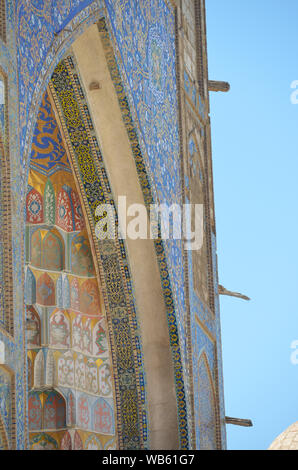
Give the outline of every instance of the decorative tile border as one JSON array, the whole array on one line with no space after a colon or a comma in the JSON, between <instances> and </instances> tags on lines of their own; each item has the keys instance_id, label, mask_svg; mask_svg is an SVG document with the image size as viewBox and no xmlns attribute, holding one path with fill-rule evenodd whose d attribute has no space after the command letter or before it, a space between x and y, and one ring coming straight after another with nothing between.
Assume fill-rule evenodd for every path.
<instances>
[{"instance_id":1,"label":"decorative tile border","mask_svg":"<svg viewBox=\"0 0 298 470\"><path fill-rule=\"evenodd\" d=\"M170 278L168 270L168 265L163 240L159 239L155 241L155 248L160 271L162 285L165 302L167 310L170 341L174 366L174 374L175 378L178 410L178 420L181 449L188 449L188 428L186 402L180 347L178 330ZM150 204L154 204L153 196L144 160L141 151L135 126L132 117L129 104L111 43L105 20L101 19L98 25L111 77L114 84L123 118L124 123L130 140L132 151L135 161L141 187L143 192L145 203L149 211Z\"/></svg>"},{"instance_id":2,"label":"decorative tile border","mask_svg":"<svg viewBox=\"0 0 298 470\"><path fill-rule=\"evenodd\" d=\"M5 10L5 17L1 18L5 22L6 36L6 41L0 40L0 57L1 75L6 79L5 95L6 107L4 119L7 132L3 132L4 155L1 164L1 173L3 180L1 191L1 215L4 234L1 241L4 245L2 264L5 272L1 282L5 306L5 323L0 329L0 340L4 343L5 353L5 364L14 374L15 385L22 377L22 387L14 387L15 393L12 397L12 407L17 410L11 423L11 438L9 444L10 448L24 448L26 437L26 426L25 411L26 407L25 386L26 382L25 371L24 320L24 312L22 300L22 291L19 287L22 283L22 263L21 259L22 243L22 233L19 229L20 220L22 220L22 214L19 209L18 203L20 199L19 194L21 186L19 182L19 152L18 143L15 137L18 133L18 103L17 80L15 12L15 2L11 0L6 0L0 4Z\"/></svg>"},{"instance_id":3,"label":"decorative tile border","mask_svg":"<svg viewBox=\"0 0 298 470\"><path fill-rule=\"evenodd\" d=\"M118 0L105 0L106 20L111 42L114 47L114 52L137 135L139 144L151 189L153 198L157 204L164 202L182 204L181 171L181 157L179 150L178 108L176 74L176 67L177 61L175 47L175 11L169 3L162 0L155 0L154 2L127 0L125 10L125 14L137 20L127 22L121 12ZM187 371L187 347L185 339L187 319L183 257L183 240L167 240L163 244L168 267L169 278L173 288L172 293L179 336L181 338L180 349L183 370ZM152 91L152 83L150 65L150 32L160 34L159 44L166 53L161 69L166 70L167 78L167 91L163 105L157 104ZM186 402L189 403L188 397L187 372L184 376ZM140 53L135 53L135 46Z\"/></svg>"},{"instance_id":4,"label":"decorative tile border","mask_svg":"<svg viewBox=\"0 0 298 470\"><path fill-rule=\"evenodd\" d=\"M4 110L2 110L4 123L3 130L5 135L0 135L0 150L1 160L0 164L1 172L1 236L2 266L1 265L2 275L1 290L0 294L1 308L4 318L0 318L0 327L4 330L4 334L8 333L13 339L14 333L13 290L12 265L12 238L11 215L11 193L9 141L9 126L8 111L9 107L8 96L8 83L7 76L0 66L0 74L4 88Z\"/></svg>"},{"instance_id":5,"label":"decorative tile border","mask_svg":"<svg viewBox=\"0 0 298 470\"><path fill-rule=\"evenodd\" d=\"M47 82L54 66L61 58L74 39L85 30L87 26L97 20L103 7L106 11L107 21L111 20L105 5L112 2L98 0L81 2L82 6L75 0L59 4L59 8L54 13L55 19L51 17L53 8L52 1L50 0L44 16L40 13L44 10L44 5L36 3L29 16L25 10L32 7L26 4L25 0L19 0L15 8L15 12L17 23L18 50L19 90L26 80L30 79L34 87L29 89L25 100L21 100L20 117L26 107L26 126L21 125L20 132L23 173L20 179L20 188L26 187L27 166L28 156L31 149L32 127L36 119L42 94L46 88ZM176 310L176 324L180 337L184 338L184 294L181 270L182 266L180 259L181 247L169 243L163 246L164 257L169 265L168 271L169 281L176 287L172 292L173 311ZM27 74L21 66L25 64L30 64L31 56L31 43L43 33L46 39L45 48L42 49L42 55L34 65L38 73ZM22 48L21 38L24 33L23 25L26 26L25 18L27 22L30 41L30 48ZM165 1L170 14L166 21L172 22L172 7L176 7L176 1ZM150 170L147 175L151 180L151 188L156 195L156 179ZM182 365L186 362L186 352L185 342L183 341L180 353ZM168 184L160 189L161 193L167 193ZM60 20L56 18L58 11L62 14ZM52 34L59 32L57 38ZM140 148L144 144L139 140ZM184 428L181 435L184 435L186 426ZM116 49L118 60L120 55ZM183 395L185 400L185 393L183 389ZM175 76L170 72L170 77ZM172 32L172 26L168 25ZM152 5L153 11L156 6ZM186 417L185 412L181 414ZM113 43L117 46L117 41ZM160 5L164 3L161 0Z\"/></svg>"},{"instance_id":6,"label":"decorative tile border","mask_svg":"<svg viewBox=\"0 0 298 470\"><path fill-rule=\"evenodd\" d=\"M47 2L33 3L26 0L6 0L7 35L9 47L0 43L1 64L9 77L10 121L11 132L19 136L19 142L10 140L12 179L11 183L12 201L18 226L12 223L13 235L12 243L14 262L13 270L15 295L15 344L9 340L9 335L0 332L0 337L5 343L9 364L16 369L16 424L17 436L16 449L24 449L28 445L27 396L27 376L25 334L25 309L22 301L23 293L17 289L20 285L24 286L24 252L25 242L23 232L19 232L19 222L24 216L25 197L28 178L30 154L34 128L42 97L54 68L75 39L90 25L96 22L102 14L102 0L85 0L81 3L77 0L68 0L60 5L62 23L57 20L48 22L49 18L49 11L45 11L45 15L39 15L37 10L46 8L51 9L53 0ZM42 56L33 61L30 55L35 46L36 51L36 38L47 36L46 42L42 41ZM32 73L27 74L23 66L29 62L38 68L38 74ZM23 88L27 94L23 100L20 90L25 80L29 80L32 87ZM24 23L24 9L34 7L29 16L29 24ZM21 116L24 111L25 106L27 119L22 121ZM29 44L24 48L24 34ZM58 28L63 24L63 29ZM24 25L26 30L21 30ZM59 33L55 37L54 32Z\"/></svg>"},{"instance_id":7,"label":"decorative tile border","mask_svg":"<svg viewBox=\"0 0 298 470\"><path fill-rule=\"evenodd\" d=\"M144 392L144 378L141 345L133 296L132 285L126 253L124 245L112 240L102 241L96 240L94 229L98 219L95 215L95 211L98 205L105 203L114 203L107 178L103 160L97 141L92 122L73 58L69 56L55 68L50 87L64 132L65 139L68 145L74 170L77 177L92 232L97 260L100 268L101 280L106 309L114 371L114 380L116 401L119 447L126 449L137 449L147 446L147 429L146 402ZM75 126L72 119L75 115L77 124Z\"/></svg>"},{"instance_id":8,"label":"decorative tile border","mask_svg":"<svg viewBox=\"0 0 298 470\"><path fill-rule=\"evenodd\" d=\"M187 294L186 304L188 312L186 334L188 350L188 374L190 379L188 391L191 407L189 420L191 448L199 448L198 436L200 432L198 410L200 399L197 388L198 380L197 362L200 354L198 347L198 332L200 332L199 339L201 345L205 344L208 338L214 343L210 368L212 372L215 397L214 404L215 416L216 448L225 448L224 423L223 384L219 379L222 371L218 369L221 365L220 324L217 289L217 267L214 263L214 244L213 240L215 228L214 213L211 150L210 142L209 97L207 88L208 70L206 47L205 14L205 0L185 0L182 4L179 13L179 23L177 33L179 53L177 60L178 70L177 74L178 88L180 95L179 107L180 113L180 129L183 182L183 198L186 203L204 203L204 236L206 244L204 251L205 261L201 260L201 269L197 267L198 259L192 251L184 258L185 268L185 287ZM189 148L190 137L195 143L200 162L200 179L203 185L203 191L200 196L192 184L197 185L190 177L190 168L193 172L192 160ZM207 273L207 285L208 297L198 289L200 281L204 287L206 283L198 280L198 276L193 276L194 270L204 270L205 262Z\"/></svg>"}]
</instances>

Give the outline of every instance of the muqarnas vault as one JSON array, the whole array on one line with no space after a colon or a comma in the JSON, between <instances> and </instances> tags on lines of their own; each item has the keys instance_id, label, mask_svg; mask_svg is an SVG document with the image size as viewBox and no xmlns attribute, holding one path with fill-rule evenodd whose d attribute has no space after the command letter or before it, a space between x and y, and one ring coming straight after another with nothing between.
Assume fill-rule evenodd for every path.
<instances>
[{"instance_id":1,"label":"muqarnas vault","mask_svg":"<svg viewBox=\"0 0 298 470\"><path fill-rule=\"evenodd\" d=\"M206 46L205 5L204 0L63 0L0 0L0 142L1 172L0 201L1 219L0 254L1 258L0 325L0 449L65 449L224 449L226 445L222 369L209 110L209 90L217 84L208 80ZM126 196L128 203L144 204L148 211L151 204L204 204L203 245L200 250L185 251L183 240L159 238L144 240L98 239L94 230L98 221L97 208L104 203L117 206L118 196Z\"/></svg>"}]
</instances>

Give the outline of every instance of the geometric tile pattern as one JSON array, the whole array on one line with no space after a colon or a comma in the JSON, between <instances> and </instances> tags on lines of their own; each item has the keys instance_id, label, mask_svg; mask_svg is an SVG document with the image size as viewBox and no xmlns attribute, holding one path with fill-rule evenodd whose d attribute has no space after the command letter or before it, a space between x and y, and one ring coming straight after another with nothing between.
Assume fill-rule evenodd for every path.
<instances>
[{"instance_id":1,"label":"geometric tile pattern","mask_svg":"<svg viewBox=\"0 0 298 470\"><path fill-rule=\"evenodd\" d=\"M26 445L26 432L24 392L24 361L23 298L20 286L24 284L22 253L24 225L20 228L27 191L26 161L35 119L46 82L47 74L52 72L53 63L57 63L66 52L74 38L90 24L99 18L99 8L106 7L106 17L126 92L126 96L135 122L140 124L137 130L139 141L138 151L142 152L145 160L137 162L138 170L144 164L155 200L161 199L170 202L180 200L182 177L180 171L180 161L175 76L176 57L175 44L175 19L166 1L128 0L83 0L48 1L6 0L6 25L2 25L5 30L6 43L0 42L0 60L4 75L9 78L7 90L9 110L6 126L9 132L7 145L11 164L11 192L15 212L7 223L12 232L13 259L7 264L14 276L9 283L15 294L7 296L14 301L14 339L7 334L7 328L0 328L0 340L4 342L7 365L14 371L13 384L15 394L16 428L11 443L21 449ZM163 246L157 247L168 269L168 277L162 280L166 289L173 287L171 308L181 342L181 368L186 371L185 311L185 288L181 246L177 243L167 243ZM112 439L99 443L82 432L72 435L59 434L55 436L50 432L34 436L36 446L60 447L63 439L65 447L83 448L87 442L92 447L113 448L116 440ZM56 211L51 210L53 192L49 184L46 193L32 194L30 214L31 221L40 216L46 224L55 225ZM185 88L193 105L198 107L200 116L204 115L204 105L195 93L191 78L184 75ZM181 415L180 427L183 446L188 446L186 426L189 418ZM215 301L216 324L213 333L220 342L218 297ZM198 302L193 309L208 321L208 311ZM69 279L64 278L67 294L63 308L67 310L70 303L70 292ZM216 269L215 234L212 245L214 276ZM148 109L155 115L157 109L161 120L145 116ZM165 104L162 89L166 90L171 99ZM43 197L43 213L38 209L39 196ZM0 210L2 219L5 202L1 195ZM29 292L32 298L33 279L29 276ZM70 34L62 29L68 25L76 31ZM224 416L223 397L221 392L221 421ZM2 424L0 418L0 448L3 441ZM149 10L152 15L152 26L146 14ZM207 357L211 367L212 360L210 350ZM44 176L52 169L45 165ZM146 431L143 427L143 441L146 442ZM215 358L221 369L221 357ZM179 408L185 413L185 401ZM188 401L188 387L183 394ZM44 306L46 314L52 306ZM0 251L0 259L7 250ZM168 156L163 161L160 154ZM33 342L39 337L33 334ZM222 391L223 385L221 381L219 387ZM181 396L179 387L176 393ZM149 103L142 99L148 97ZM186 424L181 425L184 417ZM156 138L161 131L161 138ZM141 376L137 379L142 382Z\"/></svg>"},{"instance_id":2,"label":"geometric tile pattern","mask_svg":"<svg viewBox=\"0 0 298 470\"><path fill-rule=\"evenodd\" d=\"M144 396L140 385L143 381L142 363L135 312L133 307L133 299L128 298L126 292L132 295L130 278L124 246L120 247L120 241L109 240L105 241L96 240L99 264L102 268L103 281L106 287L106 294L105 303L109 328L114 370L114 378L116 393L118 436L120 448L132 449L140 448L146 445L147 433L147 427ZM89 133L92 129L92 123L87 108L80 103L78 96L83 97L82 93L77 93L78 78L74 70L73 60L68 58L56 67L51 82L51 89L72 157L72 164L81 187L81 194L85 203L85 208L89 210L89 222L93 231L98 218L94 215L98 205L108 201L113 201L110 187L102 177L103 173L97 165L104 165L94 132L89 138ZM137 363L134 357L136 352L139 357ZM61 98L67 96L67 101ZM123 262L127 265L122 267Z\"/></svg>"},{"instance_id":3,"label":"geometric tile pattern","mask_svg":"<svg viewBox=\"0 0 298 470\"><path fill-rule=\"evenodd\" d=\"M38 124L35 128L32 145L32 150L30 160L30 167L47 176L52 176L55 172L63 170L71 172L71 170L64 147L63 147L61 135L55 119L47 93L45 93L43 97L42 102L38 116Z\"/></svg>"},{"instance_id":4,"label":"geometric tile pattern","mask_svg":"<svg viewBox=\"0 0 298 470\"><path fill-rule=\"evenodd\" d=\"M107 0L105 3L107 12L106 21L116 57L117 67L120 73L125 95L132 117L144 168L151 188L151 193L154 201L165 202L170 205L174 203L182 204L182 187L180 143L179 138L178 105L176 70L177 62L175 13L169 2L164 0L157 0L153 2L128 0L123 9L117 0ZM186 331L185 275L183 259L183 244L181 240L164 240L163 252L167 262L169 279L172 288L172 298L179 337L185 339ZM180 351L182 366L187 371L187 346L186 341L181 340ZM143 168L141 168L140 179L143 173ZM184 383L188 381L186 373Z\"/></svg>"},{"instance_id":5,"label":"geometric tile pattern","mask_svg":"<svg viewBox=\"0 0 298 470\"><path fill-rule=\"evenodd\" d=\"M177 397L180 440L181 449L188 448L188 440L186 402L183 373L183 368L179 338L178 328L178 324L172 290L166 254L165 243L160 239L154 240L157 259L159 264L161 279L165 301L167 308L169 327L169 334L173 357ZM102 40L110 73L114 84L123 118L131 144L132 151L134 156L138 173L139 179L143 192L145 204L149 210L150 204L154 204L153 194L146 169L145 163L140 146L135 125L133 121L129 104L121 78L107 29L105 20L101 20L98 25ZM179 264L177 259L177 266Z\"/></svg>"},{"instance_id":6,"label":"geometric tile pattern","mask_svg":"<svg viewBox=\"0 0 298 470\"><path fill-rule=\"evenodd\" d=\"M45 92L37 120L32 147L26 207L27 234L28 240L26 258L29 264L26 275L27 318L31 322L27 336L29 379L28 414L31 449L48 448L72 448L71 434L65 434L59 439L61 433L66 427L84 430L89 447L98 442L99 448L103 448L106 438L115 439L114 391L111 376L111 364L99 283L97 282L89 238L86 229L80 200L72 171L48 93Z\"/></svg>"}]
</instances>

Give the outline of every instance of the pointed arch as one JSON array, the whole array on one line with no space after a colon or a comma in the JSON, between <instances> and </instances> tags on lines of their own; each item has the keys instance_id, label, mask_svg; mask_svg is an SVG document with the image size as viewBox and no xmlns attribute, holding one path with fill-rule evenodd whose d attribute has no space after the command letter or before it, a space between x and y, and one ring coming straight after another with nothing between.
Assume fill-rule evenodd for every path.
<instances>
[{"instance_id":1,"label":"pointed arch","mask_svg":"<svg viewBox=\"0 0 298 470\"><path fill-rule=\"evenodd\" d=\"M72 207L70 192L71 192L71 188L66 185L64 185L58 193L57 199L56 218L56 225L66 232L71 232L75 231L75 227L73 222Z\"/></svg>"},{"instance_id":2,"label":"pointed arch","mask_svg":"<svg viewBox=\"0 0 298 470\"><path fill-rule=\"evenodd\" d=\"M212 450L217 448L216 433L217 426L216 411L216 395L214 382L206 353L203 352L200 357L198 363L198 389L199 423L199 432L200 450Z\"/></svg>"},{"instance_id":3,"label":"pointed arch","mask_svg":"<svg viewBox=\"0 0 298 470\"><path fill-rule=\"evenodd\" d=\"M40 388L44 386L44 374L45 370L44 363L44 354L42 348L38 353L35 359L34 364L34 388Z\"/></svg>"},{"instance_id":4,"label":"pointed arch","mask_svg":"<svg viewBox=\"0 0 298 470\"><path fill-rule=\"evenodd\" d=\"M137 271L142 272L142 282L138 282L137 301L141 306L138 311L142 313L141 332L145 339L146 355L141 354L142 341L139 337L138 322L134 305L132 279L126 248L122 242L108 240L103 242L97 240L94 234L95 219L94 211L98 205L105 202L114 204L107 175L116 180L117 194L129 194L128 188L133 188L129 198L144 204L143 195L138 180L130 144L127 140L127 135L132 134L132 124L129 132L122 132L121 144L117 146L114 165L105 170L102 156L94 130L86 99L78 102L78 96L85 96L75 70L75 60L69 57L55 69L50 86L51 93L61 124L70 157L80 189L87 215L97 262L101 275L100 281L105 295L105 308L107 315L109 337L112 343L114 385L118 412L117 418L120 446L131 446L141 448L148 438L146 403L148 390L150 395L150 417L156 419L161 401L166 404L167 411L163 416L163 423L158 432L154 433L154 446L178 447L177 400L179 400L179 418L181 422L182 448L187 445L187 420L185 420L185 399L180 350L173 303L162 243L156 248L162 268L166 293L163 294L154 244L150 241L144 249L137 243L129 248L130 260L134 258L134 283L137 278ZM113 109L117 118L117 135L106 146L105 162L110 159L111 148L118 139L120 125L123 121L120 110ZM70 254L72 267L79 276L84 275L75 270L80 265L76 260L80 247L73 236ZM131 166L131 178L129 182L119 174L119 153L125 158L125 165ZM100 134L100 140L106 139L108 133L105 125L107 118L102 114L101 119L96 122L96 129ZM146 392L141 389L144 382L144 356L146 360L146 371L150 370L152 380L146 380ZM88 41L99 46L98 29L94 27ZM64 100L60 98L66 92L73 110L64 109ZM152 356L162 365L158 370L163 372L157 374L153 365ZM129 417L122 413L127 404L120 404L127 399L130 404ZM76 116L76 132L69 130L73 124L72 116ZM156 381L162 381L163 385L157 390L152 384ZM175 367L170 368L172 351L175 359ZM173 351L171 349L167 320L169 321ZM104 54L99 54L101 65L106 61ZM132 437L124 443L123 436L128 434ZM109 83L108 72L105 71L105 84ZM159 312L158 318L152 315L152 309ZM153 285L156 296L149 295ZM176 380L177 398L175 394L174 370ZM108 113L106 102L102 108ZM121 392L118 388L118 379L121 383ZM135 141L132 148L139 148ZM119 188L119 179L122 183L121 192ZM113 83L109 92L113 94ZM90 133L89 141L84 137ZM90 82L90 77L86 77L86 82ZM160 349L156 344L163 345ZM88 159L81 156L88 155ZM165 395L162 399L160 393Z\"/></svg>"},{"instance_id":5,"label":"pointed arch","mask_svg":"<svg viewBox=\"0 0 298 470\"><path fill-rule=\"evenodd\" d=\"M87 450L103 450L102 445L99 439L95 434L91 434L86 440L84 449Z\"/></svg>"},{"instance_id":6,"label":"pointed arch","mask_svg":"<svg viewBox=\"0 0 298 470\"><path fill-rule=\"evenodd\" d=\"M106 442L105 447L104 445L104 450L109 451L113 450L117 450L117 444L115 438L112 439Z\"/></svg>"},{"instance_id":7,"label":"pointed arch","mask_svg":"<svg viewBox=\"0 0 298 470\"><path fill-rule=\"evenodd\" d=\"M188 146L188 157L187 161L188 165L187 170L187 185L189 193L189 202L192 204L202 204L204 209L203 216L201 222L205 230L208 213L207 209L208 205L206 199L208 191L207 192L206 170L204 167L198 140L196 133L195 132L189 137ZM207 237L203 237L201 250L192 250L192 280L193 288L199 297L206 305L210 305L210 284L208 280L212 278L211 266L208 262L208 250Z\"/></svg>"},{"instance_id":8,"label":"pointed arch","mask_svg":"<svg viewBox=\"0 0 298 470\"><path fill-rule=\"evenodd\" d=\"M72 237L71 242L70 249L71 271L75 274L82 276L94 276L95 274L93 260L91 251L89 243L87 236L83 231L81 233Z\"/></svg>"},{"instance_id":9,"label":"pointed arch","mask_svg":"<svg viewBox=\"0 0 298 470\"><path fill-rule=\"evenodd\" d=\"M30 268L28 267L26 271L25 288L25 303L28 305L33 305L36 301L36 280L34 275Z\"/></svg>"},{"instance_id":10,"label":"pointed arch","mask_svg":"<svg viewBox=\"0 0 298 470\"><path fill-rule=\"evenodd\" d=\"M43 27L42 34L45 34L45 43L42 48L46 58L43 62L45 66L38 70L36 76L43 77L39 83L41 86L31 88L33 93L31 110L29 116L28 121L21 110L21 129L22 140L21 144L22 150L26 155L21 154L24 162L26 158L31 150L23 139L27 131L26 143L28 136L31 143L31 124L25 130L26 122L33 123L35 122L37 107L39 107L41 95L44 91L45 86L52 68L60 55L65 52L65 47L71 44L75 37L81 33L91 22L97 20L102 13L101 9L96 1L92 1L90 4L82 6L76 7L74 12L66 3L63 7L57 9L56 14L54 11L55 20L60 19L60 11L62 18L66 7L69 11L71 28L74 28L74 33L71 33L67 39L64 33L57 33L59 37L49 41L52 32L47 31L46 18ZM45 433L41 433L40 435L32 439L32 446L37 449L56 449L58 446L57 442L49 435ZM19 25L24 24L21 20L24 16L27 24L26 11L26 7L24 15L24 4L20 4L17 9L17 16ZM60 167L71 171L64 158L59 161ZM36 13L40 9L34 5L32 18L36 18ZM51 176L51 169L43 168L45 174ZM22 82L21 89L27 88L27 82ZM57 148L53 147L54 155L50 155L50 161L52 157L56 158L55 152ZM41 7L47 16L47 6ZM24 57L20 58L20 64L27 59ZM45 147L49 144L43 140L42 144ZM47 313L51 309L43 309ZM81 444L76 448L84 448ZM23 111L26 109L22 106ZM57 16L59 11L59 19ZM46 56L47 52L50 55ZM38 266L42 265L39 262ZM29 103L27 99L24 100Z\"/></svg>"},{"instance_id":11,"label":"pointed arch","mask_svg":"<svg viewBox=\"0 0 298 470\"><path fill-rule=\"evenodd\" d=\"M57 67L52 79L51 88L75 170L80 181L91 228L94 221L94 209L101 203L111 201L111 186L115 198L120 195L127 195L129 199L149 206L153 201L153 191L150 186L150 176L146 172L146 165L141 154L141 147L136 130L137 122L133 120L128 103L131 103L126 95L121 79L106 23L103 18L97 26L91 28L73 45L73 54ZM165 249L162 241L138 243L133 244L126 240L126 248L120 241L121 261L113 251L115 247L112 242L100 243L94 240L99 252L98 263L102 269L102 284L105 295L105 306L107 313L109 336L115 349L114 374L121 377L123 363L117 355L118 328L122 328L124 319L127 315L137 323L134 311L130 312L121 288L127 284L130 295L132 291L132 278L140 317L140 338L136 335L131 343L128 339L131 332L126 331L126 342L132 349L136 348L136 355L139 361L135 368L140 372L137 381L145 383L140 364L144 364L147 376L146 385L146 397L139 389L141 404L148 400L150 417L155 421L161 401L166 404L168 412L164 413L162 426L157 424L159 431L152 433L153 446L178 446L179 438L181 448L188 448L188 422L186 418L187 408L184 384L182 351L180 347L177 321ZM87 111L81 115L85 130L91 134L94 149L94 164L87 167L79 154L78 134L73 138L73 133L68 132L68 122L70 114L60 98L66 90L70 97L74 94L79 98L80 111L74 106L76 116L80 116L81 109ZM92 79L90 69L103 78L108 93L91 94L87 88ZM98 58L98 67L90 63L84 52L87 45L92 44L92 54ZM93 179L97 171L109 176L109 182L98 178L90 184L88 180L91 174ZM148 432L140 421L140 428L144 430L141 439L147 440ZM121 414L121 434L128 422ZM162 373L156 375L155 361L159 362ZM158 391L152 384L157 380L163 384ZM108 120L112 113L115 125L112 130ZM85 141L81 142L87 153L92 154ZM124 268L127 278L121 278L120 272ZM62 76L67 84L62 92ZM123 166L119 167L119 157L120 153ZM97 195L94 191L95 182L98 188ZM99 134L100 148L95 134ZM158 318L151 314L159 311ZM173 357L174 367L169 367ZM144 346L144 354L141 358L141 350ZM123 169L125 165L125 178L123 178ZM152 289L156 294L152 299ZM117 399L121 401L118 394L116 389ZM79 75L83 78L80 84ZM129 267L127 253L129 253ZM174 431L169 433L165 429Z\"/></svg>"},{"instance_id":12,"label":"pointed arch","mask_svg":"<svg viewBox=\"0 0 298 470\"><path fill-rule=\"evenodd\" d=\"M42 405L38 391L29 391L28 408L29 432L30 431L37 431L42 429Z\"/></svg>"},{"instance_id":13,"label":"pointed arch","mask_svg":"<svg viewBox=\"0 0 298 470\"><path fill-rule=\"evenodd\" d=\"M44 422L43 423L43 428L48 430L52 429L54 430L61 429L66 427L66 403L64 397L59 392L55 390L45 392L46 398L44 406L43 415Z\"/></svg>"},{"instance_id":14,"label":"pointed arch","mask_svg":"<svg viewBox=\"0 0 298 470\"><path fill-rule=\"evenodd\" d=\"M114 435L114 419L113 410L110 404L105 399L99 398L95 403L92 411L93 421L92 426L94 431L100 433L110 435Z\"/></svg>"},{"instance_id":15,"label":"pointed arch","mask_svg":"<svg viewBox=\"0 0 298 470\"><path fill-rule=\"evenodd\" d=\"M34 224L39 224L43 223L44 219L43 199L41 195L37 190L33 188L32 190L28 192L26 199L26 219L27 223Z\"/></svg>"},{"instance_id":16,"label":"pointed arch","mask_svg":"<svg viewBox=\"0 0 298 470\"><path fill-rule=\"evenodd\" d=\"M71 346L70 339L70 318L68 312L60 309L55 309L50 318L50 343L51 347L54 347L58 349L67 349Z\"/></svg>"},{"instance_id":17,"label":"pointed arch","mask_svg":"<svg viewBox=\"0 0 298 470\"><path fill-rule=\"evenodd\" d=\"M44 306L55 306L56 299L55 298L55 286L54 282L50 276L46 273L44 273L38 278L37 285L37 289L36 302L41 305Z\"/></svg>"},{"instance_id":18,"label":"pointed arch","mask_svg":"<svg viewBox=\"0 0 298 470\"><path fill-rule=\"evenodd\" d=\"M127 355L129 367L133 364L136 366L137 373L136 378L131 376L128 378L132 379L133 387L137 384L142 383L142 364L141 343L140 338L136 338L133 345L128 334L126 335L127 331L125 328L125 320L129 319L133 325L132 332L134 336L134 332L133 328L137 328L135 321L135 316L134 305L132 293L132 287L125 251L125 247L121 246L117 253L113 253L115 259L111 260L111 252L114 248L111 243L110 245L102 246L102 263L101 268L107 278L111 281L110 285L104 285L106 296L105 300L108 310L109 308L110 322L108 325L108 330L111 338L113 334L112 323L115 319L115 328L122 327L125 334L124 338L127 342L127 352L129 346L131 354ZM125 389L126 395L124 396L129 398L129 402L132 406L132 415L137 416L135 424L140 424L141 427L144 422L143 434L136 444L136 440L134 442L136 446L142 446L142 439L146 440L146 427L145 398L144 393L131 393L130 398L129 395L129 391ZM129 444L123 442L123 435L129 428L130 423L121 414L118 410L118 423L121 427L121 419L123 418L124 425L120 430L120 445L132 445L133 438ZM91 190L94 190L97 183L98 190L103 192L107 190L108 184L109 183L99 184L97 180L93 186L90 182L90 201L91 199ZM118 365L116 359L114 363L116 378L116 382L118 379L118 375L120 368L126 363L121 361L120 360ZM166 388L170 391L169 401L173 403L173 397L171 392L174 387L170 378L171 387ZM163 352L166 359L167 360L163 362L168 365L171 360L170 355ZM183 394L183 384L184 383L178 382L181 397ZM97 157L99 161L100 157L100 150L96 147ZM176 351L175 357L180 356L179 345ZM121 404L121 398L118 392L117 398L119 406ZM95 204L98 202L97 197L93 195L93 201ZM174 410L176 416L176 411L178 410L173 405L170 411ZM175 367L176 368L181 380L181 373L180 369ZM146 350L146 356L150 357L150 351ZM174 318L174 312L172 309L171 314L171 318ZM167 340L166 334L163 338L165 344ZM162 309L157 309L156 311L164 313ZM126 344L121 344L121 348L125 348ZM185 418L185 409L182 409L183 415ZM132 128L131 130L131 135L135 132ZM120 339L120 336L116 336L116 339ZM132 356L134 355L135 359L135 363ZM139 403L143 404L138 408ZM102 196L101 202L103 201L104 197ZM122 410L121 405L118 409ZM162 433L166 434L165 429ZM123 102L126 99L124 95ZM124 262L126 266L122 266ZM119 366L119 370L115 369ZM154 270L154 275L157 273ZM152 347L152 352L155 350ZM123 353L123 358L126 356ZM140 364L140 369L137 368ZM180 400L183 401L183 396ZM96 146L96 139L94 145ZM160 293L158 290L158 297ZM120 251L121 251L121 255L119 256Z\"/></svg>"},{"instance_id":19,"label":"pointed arch","mask_svg":"<svg viewBox=\"0 0 298 470\"><path fill-rule=\"evenodd\" d=\"M64 243L63 239L58 230L54 229L47 232L43 240L42 246L43 260L42 267L50 271L62 271L64 267Z\"/></svg>"}]
</instances>

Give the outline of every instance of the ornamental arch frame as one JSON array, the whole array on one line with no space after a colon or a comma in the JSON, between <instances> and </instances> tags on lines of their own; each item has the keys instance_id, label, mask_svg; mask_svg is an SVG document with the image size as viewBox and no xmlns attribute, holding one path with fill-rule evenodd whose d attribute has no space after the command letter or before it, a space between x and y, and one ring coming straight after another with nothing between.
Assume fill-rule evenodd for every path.
<instances>
[{"instance_id":1,"label":"ornamental arch frame","mask_svg":"<svg viewBox=\"0 0 298 470\"><path fill-rule=\"evenodd\" d=\"M142 372L142 378L138 377L136 382L141 410L138 416L138 426L145 422L140 443L135 443L136 447L165 448L188 448L188 436L184 385L176 320L165 255L162 240L155 241L146 241L146 247L140 243L137 250L133 250L131 244L117 248L118 258L120 262L122 279L125 283L124 291L130 311L137 311L137 315L131 319L131 326L140 331L135 338L132 356L135 364ZM79 24L70 37L65 32L67 25L54 40L53 48L57 45L54 55L40 79L33 102L39 103L55 68L69 48L76 49L75 55L78 63L83 61L82 50L84 40L98 35L97 52L105 58L106 71L110 74L110 99L118 115L118 122L127 139L129 133L122 120L123 114L116 91L120 85L125 98L125 90L121 82L120 72L115 69L116 62L107 24L103 20L103 10L98 10ZM147 173L138 144L137 130L132 131L135 145L128 138L126 144L130 149L126 155L126 161L129 165L133 191L127 194L130 199L135 197L143 203L147 204L153 200ZM82 179L76 166L69 134L61 106L52 80L50 85L51 97L56 116L62 130L68 153L73 164L81 197L83 192ZM122 188L113 157L110 157L107 128L98 136L100 145L103 149L103 160L108 170L106 174L115 195L120 195ZM120 432L121 424L128 424L129 410L128 405L128 415L124 417L120 408L118 412L118 435L120 448L130 448L133 444L126 439L125 428ZM84 101L90 106L90 118L96 122L98 117L94 111L94 103L84 81L88 80L88 64L80 69L87 72L82 78L85 95ZM96 242L92 222L92 215L87 200L83 198L83 207L88 220L89 236L92 240L93 250ZM28 180L29 159L34 127L30 127L27 133L24 154L26 161L26 177ZM150 317L150 293L148 289L148 281L153 279L155 300L154 304L155 312ZM38 106L34 105L30 111L32 122L36 122ZM99 266L99 276L104 285L104 270ZM154 331L158 332L159 338L154 342L151 335ZM143 269L142 279L138 280L137 271ZM127 249L127 264L123 265L124 254ZM68 72L71 73L71 64L67 63ZM100 264L99 252L95 260ZM108 289L105 285L104 292L108 295ZM111 79L113 72L116 82ZM129 273L131 264L131 280ZM85 125L88 120L85 115ZM76 46L75 40L80 41ZM116 348L114 343L111 349ZM76 17L71 22L76 22ZM105 305L109 302L106 298ZM130 124L134 124L132 118ZM119 378L115 377L116 383Z\"/></svg>"}]
</instances>

